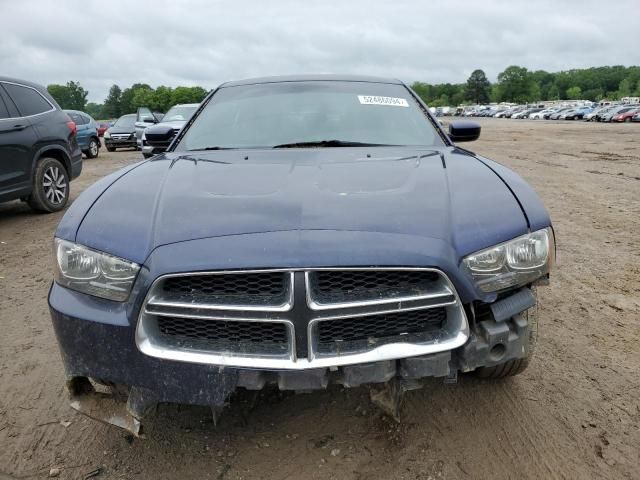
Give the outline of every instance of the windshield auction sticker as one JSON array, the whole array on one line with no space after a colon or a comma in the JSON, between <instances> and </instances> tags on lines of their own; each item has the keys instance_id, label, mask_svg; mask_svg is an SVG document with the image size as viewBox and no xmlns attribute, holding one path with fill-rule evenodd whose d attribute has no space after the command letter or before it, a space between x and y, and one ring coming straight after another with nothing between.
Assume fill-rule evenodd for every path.
<instances>
[{"instance_id":1,"label":"windshield auction sticker","mask_svg":"<svg viewBox=\"0 0 640 480\"><path fill-rule=\"evenodd\" d=\"M366 105L384 105L388 106L409 107L407 100L403 98L388 97L382 96L374 96L358 95L358 98L361 104Z\"/></svg>"}]
</instances>

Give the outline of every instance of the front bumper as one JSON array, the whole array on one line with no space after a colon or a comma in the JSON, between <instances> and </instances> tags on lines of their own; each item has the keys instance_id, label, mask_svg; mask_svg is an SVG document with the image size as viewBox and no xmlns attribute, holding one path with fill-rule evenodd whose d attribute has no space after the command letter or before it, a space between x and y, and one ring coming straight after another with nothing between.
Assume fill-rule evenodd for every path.
<instances>
[{"instance_id":1,"label":"front bumper","mask_svg":"<svg viewBox=\"0 0 640 480\"><path fill-rule=\"evenodd\" d=\"M200 405L220 409L239 386L249 390L259 390L268 384L276 384L280 390L308 390L325 388L330 384L339 384L349 387L387 382L391 380L412 381L427 377L455 377L457 373L471 371L482 366L492 366L525 355L528 347L529 324L527 318L535 304L533 294L526 288L494 304L495 317L474 318L466 342L459 347L435 353L347 365L299 370L282 370L228 367L220 365L179 361L145 355L136 346L136 325L129 322L127 318L138 318L130 305L106 301L74 292L53 284L49 298L53 326L60 346L73 408L94 418L123 427L137 434L142 419L152 407L161 402ZM114 386L127 393L120 402L93 389L89 379L96 383ZM120 405L122 414L105 418L101 413L114 411L114 404ZM82 318L69 312L81 312Z\"/></svg>"}]
</instances>

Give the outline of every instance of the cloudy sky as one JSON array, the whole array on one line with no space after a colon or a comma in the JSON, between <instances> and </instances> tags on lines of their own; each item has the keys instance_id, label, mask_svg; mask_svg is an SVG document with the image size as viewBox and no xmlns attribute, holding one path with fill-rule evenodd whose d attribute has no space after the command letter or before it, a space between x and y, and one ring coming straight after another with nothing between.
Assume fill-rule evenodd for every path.
<instances>
[{"instance_id":1,"label":"cloudy sky","mask_svg":"<svg viewBox=\"0 0 640 480\"><path fill-rule=\"evenodd\" d=\"M102 102L112 83L125 87L137 81L155 86L201 85L209 89L227 80L266 75L305 73L347 73L392 76L408 82L463 82L474 69L483 68L492 81L507 66L513 64L550 71L591 66L640 64L640 2L636 0L531 1L467 0L445 1L307 0L197 1L133 0L77 1L47 0L0 0L0 74L28 79L44 84L78 80L89 92L89 101Z\"/></svg>"}]
</instances>

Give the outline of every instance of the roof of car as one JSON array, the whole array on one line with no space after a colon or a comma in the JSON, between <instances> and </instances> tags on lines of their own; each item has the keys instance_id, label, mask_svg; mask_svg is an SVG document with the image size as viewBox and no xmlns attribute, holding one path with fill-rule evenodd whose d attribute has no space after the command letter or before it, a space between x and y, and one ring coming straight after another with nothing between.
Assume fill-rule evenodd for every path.
<instances>
[{"instance_id":1,"label":"roof of car","mask_svg":"<svg viewBox=\"0 0 640 480\"><path fill-rule=\"evenodd\" d=\"M277 76L253 78L227 82L219 87L230 87L242 85L289 82L316 81L333 81L356 82L382 83L393 84L400 84L404 83L397 79L370 76L352 75L318 74L313 75L299 75Z\"/></svg>"},{"instance_id":2,"label":"roof of car","mask_svg":"<svg viewBox=\"0 0 640 480\"><path fill-rule=\"evenodd\" d=\"M0 81L4 82L15 83L35 88L39 90L45 90L44 86L36 83L16 78L3 76L0 76Z\"/></svg>"}]
</instances>

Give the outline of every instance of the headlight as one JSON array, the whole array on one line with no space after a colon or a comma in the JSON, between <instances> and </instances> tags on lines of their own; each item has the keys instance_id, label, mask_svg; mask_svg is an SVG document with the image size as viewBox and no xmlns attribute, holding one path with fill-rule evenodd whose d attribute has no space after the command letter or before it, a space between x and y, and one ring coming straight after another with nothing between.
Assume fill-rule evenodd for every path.
<instances>
[{"instance_id":1,"label":"headlight","mask_svg":"<svg viewBox=\"0 0 640 480\"><path fill-rule=\"evenodd\" d=\"M529 283L541 277L549 272L555 261L555 249L552 228L545 228L475 253L464 258L463 263L474 279L478 287L485 292L492 292Z\"/></svg>"},{"instance_id":2,"label":"headlight","mask_svg":"<svg viewBox=\"0 0 640 480\"><path fill-rule=\"evenodd\" d=\"M107 131L109 130L105 131L104 136L105 139L109 139L111 136L109 131Z\"/></svg>"},{"instance_id":3,"label":"headlight","mask_svg":"<svg viewBox=\"0 0 640 480\"><path fill-rule=\"evenodd\" d=\"M55 278L57 283L63 286L80 292L115 301L125 301L128 297L140 267L136 264L123 259L93 250L78 244L55 238L54 243L56 262L56 273Z\"/></svg>"}]
</instances>

